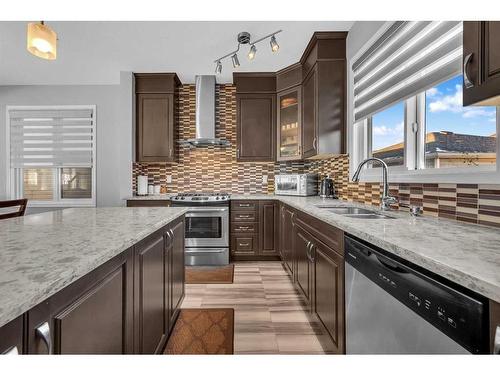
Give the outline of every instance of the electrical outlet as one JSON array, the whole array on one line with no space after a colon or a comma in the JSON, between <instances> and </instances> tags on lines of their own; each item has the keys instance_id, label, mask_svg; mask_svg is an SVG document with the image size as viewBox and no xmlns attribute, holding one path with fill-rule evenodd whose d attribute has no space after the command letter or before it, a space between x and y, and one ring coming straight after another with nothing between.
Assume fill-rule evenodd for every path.
<instances>
[{"instance_id":1,"label":"electrical outlet","mask_svg":"<svg viewBox=\"0 0 500 375\"><path fill-rule=\"evenodd\" d=\"M268 182L268 175L263 175L262 178L262 182L263 184L267 184Z\"/></svg>"},{"instance_id":2,"label":"electrical outlet","mask_svg":"<svg viewBox=\"0 0 500 375\"><path fill-rule=\"evenodd\" d=\"M166 182L168 183L172 183L172 177L171 175L167 175L166 178Z\"/></svg>"}]
</instances>

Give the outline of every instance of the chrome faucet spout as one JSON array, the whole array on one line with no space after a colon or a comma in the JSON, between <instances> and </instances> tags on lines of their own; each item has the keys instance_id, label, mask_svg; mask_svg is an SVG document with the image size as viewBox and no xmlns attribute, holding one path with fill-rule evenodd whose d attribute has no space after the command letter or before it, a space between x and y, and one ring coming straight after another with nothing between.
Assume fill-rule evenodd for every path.
<instances>
[{"instance_id":1,"label":"chrome faucet spout","mask_svg":"<svg viewBox=\"0 0 500 375\"><path fill-rule=\"evenodd\" d=\"M381 159L372 157L364 160L359 164L353 176L352 181L358 183L360 174L364 165L370 162L378 162L382 167L382 178L383 190L380 208L383 210L390 210L390 205L398 202L397 198L393 197L389 195L388 176L388 167L386 163Z\"/></svg>"}]
</instances>

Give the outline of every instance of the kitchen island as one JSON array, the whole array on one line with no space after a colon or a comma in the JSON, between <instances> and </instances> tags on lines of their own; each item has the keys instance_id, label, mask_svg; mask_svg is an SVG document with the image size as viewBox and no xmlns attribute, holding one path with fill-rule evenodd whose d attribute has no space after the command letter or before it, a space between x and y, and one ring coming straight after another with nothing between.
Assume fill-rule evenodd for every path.
<instances>
[{"instance_id":1,"label":"kitchen island","mask_svg":"<svg viewBox=\"0 0 500 375\"><path fill-rule=\"evenodd\" d=\"M11 332L21 329L27 337L17 349L18 352L39 353L153 353L161 350L178 311L184 292L184 214L186 210L182 208L73 208L0 221L0 330L7 330L0 335L0 353L12 348L10 344L2 340L14 336Z\"/></svg>"}]
</instances>

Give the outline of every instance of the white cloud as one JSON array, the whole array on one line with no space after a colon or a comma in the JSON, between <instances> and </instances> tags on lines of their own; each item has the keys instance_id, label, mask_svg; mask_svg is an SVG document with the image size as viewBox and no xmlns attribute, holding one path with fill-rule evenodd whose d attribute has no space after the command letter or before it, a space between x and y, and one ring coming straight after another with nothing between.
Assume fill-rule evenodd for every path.
<instances>
[{"instance_id":1,"label":"white cloud","mask_svg":"<svg viewBox=\"0 0 500 375\"><path fill-rule=\"evenodd\" d=\"M404 122L401 122L392 127L387 126L383 125L378 126L374 126L372 130L374 136L375 135L380 136L395 135L399 135L403 133L404 131Z\"/></svg>"},{"instance_id":2,"label":"white cloud","mask_svg":"<svg viewBox=\"0 0 500 375\"><path fill-rule=\"evenodd\" d=\"M454 94L441 96L439 91L433 93L432 98L433 96L437 99L429 103L429 108L430 112L451 112L461 114L463 118L486 117L490 117L495 115L495 111L489 109L478 107L463 107L462 94L462 85L456 85Z\"/></svg>"},{"instance_id":3,"label":"white cloud","mask_svg":"<svg viewBox=\"0 0 500 375\"><path fill-rule=\"evenodd\" d=\"M431 98L440 95L440 94L439 90L435 87L429 88L431 89L426 90L426 95Z\"/></svg>"}]
</instances>

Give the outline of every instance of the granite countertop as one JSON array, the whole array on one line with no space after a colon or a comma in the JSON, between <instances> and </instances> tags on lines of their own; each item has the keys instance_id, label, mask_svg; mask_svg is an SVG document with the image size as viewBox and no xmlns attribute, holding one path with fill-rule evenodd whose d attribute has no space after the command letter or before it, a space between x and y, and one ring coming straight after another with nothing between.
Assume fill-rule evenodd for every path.
<instances>
[{"instance_id":1,"label":"granite countertop","mask_svg":"<svg viewBox=\"0 0 500 375\"><path fill-rule=\"evenodd\" d=\"M298 197L257 194L255 195L232 195L230 199L276 199L319 219L335 226L350 234L367 241L385 250L491 299L500 302L500 229L425 216L411 217L408 212L400 211L385 212L394 219L379 219L373 220L348 217L329 212L315 206L321 204L355 206L377 210L377 207L318 197Z\"/></svg>"},{"instance_id":2,"label":"granite countertop","mask_svg":"<svg viewBox=\"0 0 500 375\"><path fill-rule=\"evenodd\" d=\"M73 282L119 254L150 234L168 224L185 213L186 208L116 208L74 208L31 215L0 221L0 327L27 311Z\"/></svg>"}]
</instances>

